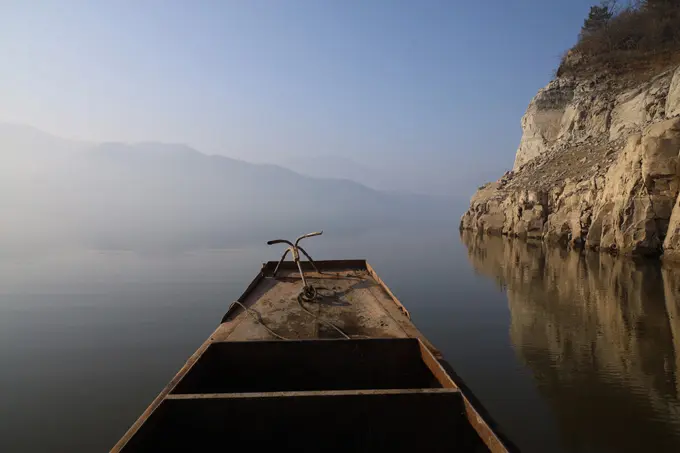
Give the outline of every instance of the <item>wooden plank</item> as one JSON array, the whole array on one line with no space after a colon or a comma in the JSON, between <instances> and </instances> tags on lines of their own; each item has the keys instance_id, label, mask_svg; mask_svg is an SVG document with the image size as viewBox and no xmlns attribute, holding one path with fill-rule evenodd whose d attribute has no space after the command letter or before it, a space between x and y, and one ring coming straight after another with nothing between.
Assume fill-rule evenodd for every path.
<instances>
[{"instance_id":1,"label":"wooden plank","mask_svg":"<svg viewBox=\"0 0 680 453\"><path fill-rule=\"evenodd\" d=\"M413 394L441 394L456 393L460 390L453 388L423 388L421 389L381 389L359 390L308 391L272 392L225 393L191 394L170 394L165 397L169 400L194 399L206 399L221 398L225 399L238 398L269 398L292 397L342 396L357 395L390 395Z\"/></svg>"},{"instance_id":2,"label":"wooden plank","mask_svg":"<svg viewBox=\"0 0 680 453\"><path fill-rule=\"evenodd\" d=\"M458 389L458 387L429 349L420 339L417 339L421 354L422 360L430 371L442 386L443 388Z\"/></svg>"}]
</instances>

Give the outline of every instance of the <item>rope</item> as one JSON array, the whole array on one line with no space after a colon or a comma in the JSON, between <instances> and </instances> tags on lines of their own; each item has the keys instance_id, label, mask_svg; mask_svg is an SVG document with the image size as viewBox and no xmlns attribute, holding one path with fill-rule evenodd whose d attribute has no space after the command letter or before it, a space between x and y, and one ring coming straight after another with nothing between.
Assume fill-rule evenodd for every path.
<instances>
[{"instance_id":1,"label":"rope","mask_svg":"<svg viewBox=\"0 0 680 453\"><path fill-rule=\"evenodd\" d=\"M332 323L321 318L313 313L304 306L302 302L302 294L299 294L297 298L298 303L303 310L307 313L313 317L318 321L323 323L329 326L334 329L341 334L344 338L349 340L351 338L344 331Z\"/></svg>"},{"instance_id":2,"label":"rope","mask_svg":"<svg viewBox=\"0 0 680 453\"><path fill-rule=\"evenodd\" d=\"M320 322L323 323L337 331L344 339L359 338L371 338L364 335L352 335L351 337L340 328L332 323L319 317L304 306L302 300L302 294L298 294L297 299L298 303L302 310ZM269 328L264 322L259 312L247 307L239 301L234 301L233 303L238 305L258 323L264 327L272 336L281 340L289 340L289 339L278 334Z\"/></svg>"},{"instance_id":3,"label":"rope","mask_svg":"<svg viewBox=\"0 0 680 453\"><path fill-rule=\"evenodd\" d=\"M260 314L256 311L247 307L239 301L234 301L232 302L238 305L244 309L256 322L260 324L272 335L277 338L281 340L290 340L278 334L272 330L266 325L262 319Z\"/></svg>"}]
</instances>

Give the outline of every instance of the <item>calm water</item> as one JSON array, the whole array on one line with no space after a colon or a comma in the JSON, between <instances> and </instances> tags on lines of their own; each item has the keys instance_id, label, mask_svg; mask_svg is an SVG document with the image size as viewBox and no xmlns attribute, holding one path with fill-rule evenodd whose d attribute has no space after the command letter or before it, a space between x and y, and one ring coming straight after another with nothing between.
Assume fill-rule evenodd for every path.
<instances>
[{"instance_id":1,"label":"calm water","mask_svg":"<svg viewBox=\"0 0 680 453\"><path fill-rule=\"evenodd\" d=\"M496 238L460 237L454 226L445 230L368 232L349 239L335 239L331 232L309 242L308 250L317 259L366 257L411 311L416 324L440 349L508 434L526 452L587 452L680 451L680 270L597 255L584 255ZM229 305L256 274L262 261L276 259L278 251L255 245L244 249L188 251L159 254L125 251L56 250L0 257L0 451L94 452L109 449L213 329Z\"/></svg>"}]
</instances>

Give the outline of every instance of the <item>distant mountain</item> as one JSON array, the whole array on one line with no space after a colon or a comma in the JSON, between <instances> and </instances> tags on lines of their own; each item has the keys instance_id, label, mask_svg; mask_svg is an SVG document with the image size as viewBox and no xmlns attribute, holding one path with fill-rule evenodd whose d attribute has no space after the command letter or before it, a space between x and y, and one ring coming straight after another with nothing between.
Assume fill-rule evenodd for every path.
<instances>
[{"instance_id":1,"label":"distant mountain","mask_svg":"<svg viewBox=\"0 0 680 453\"><path fill-rule=\"evenodd\" d=\"M385 192L404 194L420 194L456 202L468 203L467 189L475 181L465 173L458 172L458 176L454 177L454 167L462 164L442 155L416 156L395 155L385 159L380 165L363 163L343 156L324 155L285 158L280 160L278 164L301 174L315 177L351 180L373 189ZM480 172L476 169L475 174Z\"/></svg>"},{"instance_id":2,"label":"distant mountain","mask_svg":"<svg viewBox=\"0 0 680 453\"><path fill-rule=\"evenodd\" d=\"M6 128L0 130L0 203L10 207L11 219L2 225L4 241L29 238L44 240L45 235L95 248L125 249L147 247L163 247L165 243L189 247L220 247L267 240L277 236L291 237L306 231L325 229L340 234L352 234L365 229L395 224L404 225L448 219L448 206L427 197L402 196L381 192L349 180L312 178L275 165L257 165L220 156L208 156L184 145L153 143L130 144L110 143L95 145L64 141L32 129ZM19 161L32 163L30 168L8 170L4 164Z\"/></svg>"},{"instance_id":3,"label":"distant mountain","mask_svg":"<svg viewBox=\"0 0 680 453\"><path fill-rule=\"evenodd\" d=\"M339 156L325 155L320 156L293 157L284 159L278 163L282 166L304 175L322 178L341 179L354 181L373 189L384 191L395 191L398 186L394 183L393 178L387 171L361 164L351 159Z\"/></svg>"},{"instance_id":4,"label":"distant mountain","mask_svg":"<svg viewBox=\"0 0 680 453\"><path fill-rule=\"evenodd\" d=\"M15 164L19 162L35 164L37 159L47 159L58 158L84 150L91 145L88 143L62 139L49 134L27 125L0 123L0 156L4 165Z\"/></svg>"}]
</instances>

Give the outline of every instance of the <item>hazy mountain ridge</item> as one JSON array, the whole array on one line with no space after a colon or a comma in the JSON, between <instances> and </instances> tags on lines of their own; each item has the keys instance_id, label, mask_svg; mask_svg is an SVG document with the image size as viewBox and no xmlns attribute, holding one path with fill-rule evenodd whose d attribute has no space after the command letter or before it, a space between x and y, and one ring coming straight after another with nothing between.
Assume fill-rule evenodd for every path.
<instances>
[{"instance_id":1,"label":"hazy mountain ridge","mask_svg":"<svg viewBox=\"0 0 680 453\"><path fill-rule=\"evenodd\" d=\"M441 156L423 155L417 158L396 154L385 158L380 162L366 162L340 155L319 154L284 158L276 161L277 164L303 175L322 178L351 180L374 190L401 195L419 195L452 201L468 202L461 195L463 188L475 183L475 181L468 181L467 176L452 178L450 169L456 164Z\"/></svg>"},{"instance_id":2,"label":"hazy mountain ridge","mask_svg":"<svg viewBox=\"0 0 680 453\"><path fill-rule=\"evenodd\" d=\"M93 248L130 249L144 246L161 247L168 244L204 248L231 246L252 241L263 241L276 236L292 236L308 230L327 229L339 234L353 234L366 228L387 227L396 222L402 225L431 221L436 217L446 218L447 209L439 202L422 196L398 196L377 191L348 180L312 178L275 165L249 163L222 156L209 156L185 145L154 143L127 144L115 143L64 146L65 141L25 128L14 129L0 128L2 158L0 203L9 208L11 220L3 223L5 241L34 244L69 241ZM3 131L13 130L13 136L27 134L23 140L5 141ZM51 152L44 149L58 143L49 160L38 157ZM35 140L29 136L35 132L41 139Z\"/></svg>"},{"instance_id":3,"label":"hazy mountain ridge","mask_svg":"<svg viewBox=\"0 0 680 453\"><path fill-rule=\"evenodd\" d=\"M330 155L323 155L319 156L303 156L287 158L281 161L280 165L303 175L322 178L352 180L372 189L383 191L394 191L395 187L386 172L379 169L364 165L353 160L345 157Z\"/></svg>"}]
</instances>

